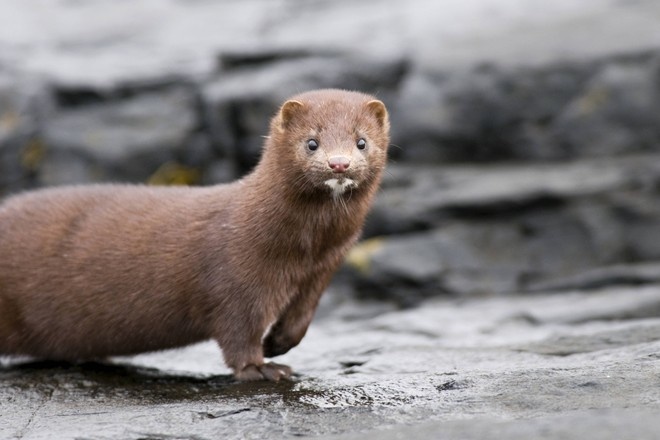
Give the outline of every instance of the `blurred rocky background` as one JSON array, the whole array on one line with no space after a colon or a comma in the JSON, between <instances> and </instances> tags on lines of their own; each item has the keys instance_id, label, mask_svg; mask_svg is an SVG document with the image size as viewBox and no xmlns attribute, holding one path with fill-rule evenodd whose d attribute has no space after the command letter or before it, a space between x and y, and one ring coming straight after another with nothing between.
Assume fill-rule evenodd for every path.
<instances>
[{"instance_id":1,"label":"blurred rocky background","mask_svg":"<svg viewBox=\"0 0 660 440\"><path fill-rule=\"evenodd\" d=\"M323 87L356 89L375 94L388 104L393 122L392 159L380 198L365 231L366 242L353 253L342 278L358 295L392 299L405 306L436 294L486 294L626 282L643 283L656 280L654 262L660 262L660 58L660 4L654 1L603 0L542 2L492 0L436 2L429 0L344 2L283 0L91 2L30 0L4 3L0 19L0 192L4 195L42 186L113 181L197 185L229 181L247 173L257 160L270 117L283 99L296 92Z\"/></svg>"},{"instance_id":2,"label":"blurred rocky background","mask_svg":"<svg viewBox=\"0 0 660 440\"><path fill-rule=\"evenodd\" d=\"M288 95L321 86L357 89L377 95L390 109L393 131L390 165L362 242L350 254L331 291L366 304L377 300L397 308L414 306L435 296L451 302L425 306L413 315L398 311L384 322L367 320L384 309L341 309L339 300L324 307L336 315L304 340L335 352L349 381L336 383L329 365L311 373L326 378L301 384L293 396L283 393L284 406L316 386L326 395L317 408L358 407L343 431L331 416L314 431L298 419L302 435L352 431L421 418L463 419L470 410L505 418L534 417L555 411L599 408L613 395L627 396L612 407L658 404L658 313L660 302L660 3L656 0L414 0L400 1L200 0L9 0L0 5L0 192L2 196L42 186L115 181L154 184L208 185L233 180L249 171L257 160L270 116ZM360 408L410 402L428 391L433 409L384 420ZM364 385L377 371L408 377L411 389L423 381L429 386L417 395ZM501 427L507 438L531 438L575 423L584 416L561 414L558 424ZM643 421L632 425L601 415L589 418L603 436L652 423L651 413L635 413L623 419ZM405 357L425 360L414 371L438 368L434 376L410 376L408 366L395 364L401 352L386 350L397 334ZM446 360L447 339L474 334L474 352ZM331 344L338 334L347 334L344 342L365 336L374 347L345 352ZM451 425L459 438L483 438L491 424ZM595 352L584 364L549 363L542 356ZM241 408L199 417L255 417L250 399ZM520 397L539 386L548 392L543 404ZM613 359L623 359L614 373L631 380L613 383L592 378L609 378ZM558 381L571 386L584 400L551 391ZM503 342L500 364L482 353ZM441 338L437 355L416 338ZM512 292L537 300L528 307L507 298ZM99 380L76 369L65 381ZM487 296L504 303L457 302ZM639 320L613 328L602 323L626 319ZM301 370L313 363L301 346ZM543 314L548 300L558 312L549 318ZM271 428L280 429L275 400ZM26 400L26 408L42 405L44 399ZM368 322L341 327L344 318ZM495 318L484 304L500 304ZM530 340L510 340L512 334L529 336ZM386 367L378 367L379 356L389 359ZM355 413L368 418L356 427ZM600 351L613 345L625 351ZM566 370L581 372L567 380ZM634 366L643 358L646 371Z\"/></svg>"}]
</instances>

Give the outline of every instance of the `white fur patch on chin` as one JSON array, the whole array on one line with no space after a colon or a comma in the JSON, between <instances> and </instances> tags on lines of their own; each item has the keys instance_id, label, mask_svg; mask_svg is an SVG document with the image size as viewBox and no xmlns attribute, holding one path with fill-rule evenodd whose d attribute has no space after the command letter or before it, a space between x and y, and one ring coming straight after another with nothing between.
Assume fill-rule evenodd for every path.
<instances>
[{"instance_id":1,"label":"white fur patch on chin","mask_svg":"<svg viewBox=\"0 0 660 440\"><path fill-rule=\"evenodd\" d=\"M333 179L329 179L324 182L327 186L331 188L333 196L336 198L345 193L348 188L353 188L357 187L357 182L351 179L347 178L338 179L334 177Z\"/></svg>"}]
</instances>

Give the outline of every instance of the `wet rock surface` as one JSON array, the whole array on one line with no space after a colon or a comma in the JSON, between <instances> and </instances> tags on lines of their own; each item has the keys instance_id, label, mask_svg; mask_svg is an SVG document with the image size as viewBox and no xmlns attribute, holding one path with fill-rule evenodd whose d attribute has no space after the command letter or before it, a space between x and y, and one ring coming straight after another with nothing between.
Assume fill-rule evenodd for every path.
<instances>
[{"instance_id":1,"label":"wet rock surface","mask_svg":"<svg viewBox=\"0 0 660 440\"><path fill-rule=\"evenodd\" d=\"M319 438L438 438L493 438L492 432L506 433L511 438L652 438L660 425L655 414L660 406L660 285L635 288L611 288L592 291L458 300L432 300L415 309L397 310L379 303L358 303L332 292L325 299L319 316L301 345L280 359L296 368L295 381L276 383L236 383L228 374L212 341L180 350L75 365L49 362L5 362L0 371L0 438L169 439L314 437Z\"/></svg>"},{"instance_id":2,"label":"wet rock surface","mask_svg":"<svg viewBox=\"0 0 660 440\"><path fill-rule=\"evenodd\" d=\"M660 7L657 1L561 0L541 5L517 0L433 1L300 2L295 0L90 2L25 0L4 5L0 18L0 196L49 185L122 181L156 184L212 184L236 179L255 165L270 116L286 96L317 87L355 88L375 94L387 104L393 124L392 160L364 235L333 283L305 340L282 359L299 373L293 382L240 384L231 379L217 347L210 342L179 350L79 364L0 359L0 439L30 439L383 438L657 438L660 401L660 39L657 26Z\"/></svg>"}]
</instances>

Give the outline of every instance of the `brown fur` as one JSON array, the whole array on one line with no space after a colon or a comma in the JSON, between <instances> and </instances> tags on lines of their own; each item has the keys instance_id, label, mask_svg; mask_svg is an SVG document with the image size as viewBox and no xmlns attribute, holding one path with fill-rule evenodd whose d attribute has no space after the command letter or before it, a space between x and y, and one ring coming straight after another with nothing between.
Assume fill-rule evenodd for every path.
<instances>
[{"instance_id":1,"label":"brown fur","mask_svg":"<svg viewBox=\"0 0 660 440\"><path fill-rule=\"evenodd\" d=\"M264 358L285 353L300 342L312 318L320 296L348 249L357 239L385 167L390 127L384 105L370 96L354 92L322 90L302 94L285 103L273 120L260 163L251 174L234 183L204 188L175 188L120 185L104 185L52 188L12 197L0 206L0 354L28 354L44 358L77 360L171 348L214 337L223 350L224 358L239 379L278 379L291 375L287 366L264 362ZM324 181L337 177L328 165L328 158L339 155L350 160L350 167L342 175L358 182L339 196ZM319 149L309 152L306 142L312 137L318 141ZM359 151L355 142L360 138L367 140L367 148Z\"/></svg>"}]
</instances>

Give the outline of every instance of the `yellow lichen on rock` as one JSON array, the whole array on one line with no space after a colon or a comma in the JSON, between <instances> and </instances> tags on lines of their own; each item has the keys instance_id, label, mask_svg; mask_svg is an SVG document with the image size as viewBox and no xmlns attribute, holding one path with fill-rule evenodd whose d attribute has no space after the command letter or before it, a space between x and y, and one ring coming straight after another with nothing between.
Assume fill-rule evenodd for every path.
<instances>
[{"instance_id":1,"label":"yellow lichen on rock","mask_svg":"<svg viewBox=\"0 0 660 440\"><path fill-rule=\"evenodd\" d=\"M380 237L372 238L359 243L351 249L345 260L347 264L363 274L365 274L369 272L371 264L372 256L382 248L384 243L384 239Z\"/></svg>"},{"instance_id":2,"label":"yellow lichen on rock","mask_svg":"<svg viewBox=\"0 0 660 440\"><path fill-rule=\"evenodd\" d=\"M23 169L30 171L35 171L40 165L42 163L45 156L45 146L43 142L34 138L22 147L20 158Z\"/></svg>"},{"instance_id":3,"label":"yellow lichen on rock","mask_svg":"<svg viewBox=\"0 0 660 440\"><path fill-rule=\"evenodd\" d=\"M180 164L176 162L167 162L160 166L149 178L147 182L150 185L192 185L198 183L200 178L200 173L197 169Z\"/></svg>"}]
</instances>

